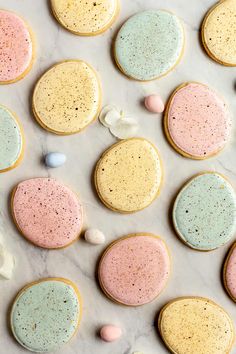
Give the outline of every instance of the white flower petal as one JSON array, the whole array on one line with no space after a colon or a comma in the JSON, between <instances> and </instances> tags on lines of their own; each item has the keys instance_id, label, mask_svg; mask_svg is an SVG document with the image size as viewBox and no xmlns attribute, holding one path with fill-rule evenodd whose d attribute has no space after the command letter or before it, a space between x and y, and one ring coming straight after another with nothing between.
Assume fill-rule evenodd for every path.
<instances>
[{"instance_id":1,"label":"white flower petal","mask_svg":"<svg viewBox=\"0 0 236 354\"><path fill-rule=\"evenodd\" d=\"M99 115L99 119L102 124L106 127L108 127L110 126L106 123L105 118L108 112L113 111L111 110L115 110L117 111L116 107L112 105L107 105L105 106L104 106Z\"/></svg>"},{"instance_id":2,"label":"white flower petal","mask_svg":"<svg viewBox=\"0 0 236 354\"><path fill-rule=\"evenodd\" d=\"M108 125L108 127L116 125L121 118L121 116L120 112L116 109L113 109L111 110L106 114L104 119L106 124Z\"/></svg>"},{"instance_id":3,"label":"white flower petal","mask_svg":"<svg viewBox=\"0 0 236 354\"><path fill-rule=\"evenodd\" d=\"M114 126L110 127L110 132L115 136L120 139L125 139L130 138L135 136L137 132L139 127L138 124L135 119L131 118L124 118L120 120L119 120L118 124Z\"/></svg>"},{"instance_id":4,"label":"white flower petal","mask_svg":"<svg viewBox=\"0 0 236 354\"><path fill-rule=\"evenodd\" d=\"M3 245L0 245L0 276L6 279L11 279L12 276L15 263L14 258L5 248Z\"/></svg>"}]
</instances>

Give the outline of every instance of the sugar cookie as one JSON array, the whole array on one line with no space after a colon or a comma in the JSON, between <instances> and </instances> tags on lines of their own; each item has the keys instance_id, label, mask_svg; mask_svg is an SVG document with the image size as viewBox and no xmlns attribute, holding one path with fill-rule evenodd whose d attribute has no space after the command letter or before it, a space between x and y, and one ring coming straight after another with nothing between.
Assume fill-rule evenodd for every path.
<instances>
[{"instance_id":1,"label":"sugar cookie","mask_svg":"<svg viewBox=\"0 0 236 354\"><path fill-rule=\"evenodd\" d=\"M70 280L59 278L47 278L30 284L23 288L19 293L14 301L11 312L10 321L12 331L15 338L22 346L31 351L36 352L53 352L59 349L73 337L77 330L80 322L82 310L81 298L77 287Z\"/></svg>"},{"instance_id":2,"label":"sugar cookie","mask_svg":"<svg viewBox=\"0 0 236 354\"><path fill-rule=\"evenodd\" d=\"M101 92L100 83L94 69L85 62L77 60L69 60L61 63L54 66L45 73L40 79L36 85L33 96L33 110L36 119L42 127L51 132L62 135L74 134L79 132L90 124L99 114L101 102Z\"/></svg>"},{"instance_id":3,"label":"sugar cookie","mask_svg":"<svg viewBox=\"0 0 236 354\"><path fill-rule=\"evenodd\" d=\"M33 37L32 39L31 31L26 23L17 15L9 11L4 10L0 10L0 20L1 24L0 29L0 46L1 50L0 57L0 84L8 84L13 83L23 78L30 70L33 64L34 52Z\"/></svg>"},{"instance_id":4,"label":"sugar cookie","mask_svg":"<svg viewBox=\"0 0 236 354\"><path fill-rule=\"evenodd\" d=\"M235 337L235 331L233 322L225 310L215 303L208 299L199 297L185 297L183 298L178 298L168 303L161 311L159 316L158 325L160 333L164 342L170 351L175 354L229 354L233 345Z\"/></svg>"},{"instance_id":5,"label":"sugar cookie","mask_svg":"<svg viewBox=\"0 0 236 354\"><path fill-rule=\"evenodd\" d=\"M116 241L110 245L104 253L99 263L98 276L101 287L107 296L116 302L129 306L139 306L151 302L159 295L166 285L170 272L170 258L165 242L155 235L144 233L129 235Z\"/></svg>"},{"instance_id":6,"label":"sugar cookie","mask_svg":"<svg viewBox=\"0 0 236 354\"><path fill-rule=\"evenodd\" d=\"M13 113L9 111L6 107L0 105L0 172L4 172L14 168L19 164L23 156L24 143L23 132L22 128L18 120Z\"/></svg>"},{"instance_id":7,"label":"sugar cookie","mask_svg":"<svg viewBox=\"0 0 236 354\"><path fill-rule=\"evenodd\" d=\"M13 218L17 226L25 238L34 244L43 248L49 249L66 247L79 238L82 229L83 215L82 207L76 195L66 186L54 179L48 178L34 178L22 182L17 185L13 191L11 205Z\"/></svg>"},{"instance_id":8,"label":"sugar cookie","mask_svg":"<svg viewBox=\"0 0 236 354\"><path fill-rule=\"evenodd\" d=\"M231 247L225 262L224 267L223 276L224 284L225 288L232 299L232 300L236 302L236 243L234 243Z\"/></svg>"},{"instance_id":9,"label":"sugar cookie","mask_svg":"<svg viewBox=\"0 0 236 354\"><path fill-rule=\"evenodd\" d=\"M186 83L178 87L170 97L167 107L164 121L166 135L169 141L176 151L186 157L194 159L203 159L208 158L216 154L224 148L230 137L231 127L231 119L228 108L222 98L214 91L205 85L198 83L193 82Z\"/></svg>"},{"instance_id":10,"label":"sugar cookie","mask_svg":"<svg viewBox=\"0 0 236 354\"><path fill-rule=\"evenodd\" d=\"M123 73L129 77L141 81L149 81L160 77L166 74L174 68L180 60L184 46L184 33L182 25L177 17L173 14L167 11L161 10L148 10L137 14L133 16L123 25L118 34L115 43L115 57L117 64Z\"/></svg>"},{"instance_id":11,"label":"sugar cookie","mask_svg":"<svg viewBox=\"0 0 236 354\"><path fill-rule=\"evenodd\" d=\"M119 12L119 0L104 0L94 1L88 0L51 0L52 10L56 18L61 25L71 32L78 35L85 36L90 36L97 35L106 31L113 23L117 17Z\"/></svg>"},{"instance_id":12,"label":"sugar cookie","mask_svg":"<svg viewBox=\"0 0 236 354\"><path fill-rule=\"evenodd\" d=\"M173 224L178 235L182 241L192 248L201 251L208 251L213 250L225 244L234 236L236 229L236 197L234 189L228 181L220 174L213 172L205 172L194 177L181 189L175 201L173 209Z\"/></svg>"},{"instance_id":13,"label":"sugar cookie","mask_svg":"<svg viewBox=\"0 0 236 354\"><path fill-rule=\"evenodd\" d=\"M221 64L228 66L236 66L236 38L235 34L236 28L236 0L221 0L209 10L204 19L201 32L202 37L202 41L206 51L211 58Z\"/></svg>"},{"instance_id":14,"label":"sugar cookie","mask_svg":"<svg viewBox=\"0 0 236 354\"><path fill-rule=\"evenodd\" d=\"M139 138L131 138L118 143L112 146L103 154L96 167L95 174L95 185L99 196L103 203L109 208L115 211L123 213L130 213L138 211L145 208L152 203L160 191L162 179L162 168L160 158L155 146L145 139Z\"/></svg>"}]
</instances>

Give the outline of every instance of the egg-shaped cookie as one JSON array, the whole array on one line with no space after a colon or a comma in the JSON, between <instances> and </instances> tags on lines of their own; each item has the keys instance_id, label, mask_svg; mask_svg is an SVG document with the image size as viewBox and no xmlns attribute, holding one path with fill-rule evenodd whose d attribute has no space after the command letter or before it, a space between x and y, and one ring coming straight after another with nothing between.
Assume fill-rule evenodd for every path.
<instances>
[{"instance_id":1,"label":"egg-shaped cookie","mask_svg":"<svg viewBox=\"0 0 236 354\"><path fill-rule=\"evenodd\" d=\"M81 299L77 286L69 280L61 278L47 278L27 285L17 295L12 306L10 317L10 323L12 332L16 340L25 348L33 352L40 352L38 353L57 351L73 337L77 331L81 319L82 307Z\"/></svg>"},{"instance_id":2,"label":"egg-shaped cookie","mask_svg":"<svg viewBox=\"0 0 236 354\"><path fill-rule=\"evenodd\" d=\"M178 63L182 55L184 46L184 31L181 23L177 16L165 10L148 10L139 13L129 18L121 28L115 41L114 53L117 64L120 69L126 76L139 81L149 81L160 77L166 74L174 68Z\"/></svg>"},{"instance_id":3,"label":"egg-shaped cookie","mask_svg":"<svg viewBox=\"0 0 236 354\"><path fill-rule=\"evenodd\" d=\"M52 10L56 18L61 25L71 32L77 35L86 36L92 36L100 34L110 28L113 23L118 16L120 4L119 3L120 0L102 0L96 1L88 0L51 0Z\"/></svg>"},{"instance_id":4,"label":"egg-shaped cookie","mask_svg":"<svg viewBox=\"0 0 236 354\"><path fill-rule=\"evenodd\" d=\"M235 234L236 230L236 197L235 192L231 184L221 175L215 172L205 172L192 178L180 191L175 201L172 213L174 227L179 237L185 244L194 249L201 251L210 251L220 247L230 241Z\"/></svg>"},{"instance_id":5,"label":"egg-shaped cookie","mask_svg":"<svg viewBox=\"0 0 236 354\"><path fill-rule=\"evenodd\" d=\"M225 288L227 292L232 299L232 300L236 302L236 243L234 242L230 249L224 264L223 275L223 279Z\"/></svg>"},{"instance_id":6,"label":"egg-shaped cookie","mask_svg":"<svg viewBox=\"0 0 236 354\"><path fill-rule=\"evenodd\" d=\"M155 146L147 140L140 138L132 138L120 142L110 147L101 157L97 164L95 172L95 184L97 192L101 200L106 206L114 211L125 213L132 213L144 209L154 201L160 191L163 173L159 154Z\"/></svg>"},{"instance_id":7,"label":"egg-shaped cookie","mask_svg":"<svg viewBox=\"0 0 236 354\"><path fill-rule=\"evenodd\" d=\"M118 303L128 306L138 306L143 305L152 301L158 296L165 287L170 274L170 258L168 250L163 240L153 234L143 233L132 234L122 238L112 243L105 251L99 263L98 276L101 287L104 292L109 298Z\"/></svg>"},{"instance_id":8,"label":"egg-shaped cookie","mask_svg":"<svg viewBox=\"0 0 236 354\"><path fill-rule=\"evenodd\" d=\"M16 167L20 162L23 156L24 144L23 130L18 120L15 115L9 110L5 107L0 105L0 172L4 172L12 169Z\"/></svg>"},{"instance_id":9,"label":"egg-shaped cookie","mask_svg":"<svg viewBox=\"0 0 236 354\"><path fill-rule=\"evenodd\" d=\"M184 297L182 298L178 298L168 303L160 312L158 322L159 331L164 342L172 354L229 354L233 345L235 337L235 328L232 320L224 309L209 299L198 297Z\"/></svg>"},{"instance_id":10,"label":"egg-shaped cookie","mask_svg":"<svg viewBox=\"0 0 236 354\"><path fill-rule=\"evenodd\" d=\"M232 126L231 118L228 107L222 98L214 90L203 84L195 82L190 82L183 84L177 88L171 96L168 102L164 120L165 131L169 142L177 152L186 157L194 159L205 159L215 155L223 149L229 140Z\"/></svg>"},{"instance_id":11,"label":"egg-shaped cookie","mask_svg":"<svg viewBox=\"0 0 236 354\"><path fill-rule=\"evenodd\" d=\"M69 60L60 63L54 66L45 73L39 80L35 87L33 95L33 111L36 119L41 126L50 132L61 135L65 135L77 133L87 127L92 121L96 119L99 113L101 104L101 91L100 82L96 73L92 67L83 61L77 60Z\"/></svg>"},{"instance_id":12,"label":"egg-shaped cookie","mask_svg":"<svg viewBox=\"0 0 236 354\"><path fill-rule=\"evenodd\" d=\"M235 34L236 30L236 0L221 0L209 10L204 19L202 26L201 33L203 45L206 51L211 58L217 62L223 65L228 66L236 66L236 38Z\"/></svg>"},{"instance_id":13,"label":"egg-shaped cookie","mask_svg":"<svg viewBox=\"0 0 236 354\"><path fill-rule=\"evenodd\" d=\"M13 83L23 78L30 70L32 66L34 57L34 47L33 38L29 27L22 18L12 12L1 9L0 12L0 20L1 24L0 29L0 46L1 50L0 61L0 84L8 84Z\"/></svg>"},{"instance_id":14,"label":"egg-shaped cookie","mask_svg":"<svg viewBox=\"0 0 236 354\"><path fill-rule=\"evenodd\" d=\"M11 207L13 218L19 230L25 238L37 246L48 249L56 249L65 247L77 240L81 232L83 224L83 208L77 196L66 186L55 179L49 178L33 178L19 183L13 190L11 202Z\"/></svg>"}]
</instances>

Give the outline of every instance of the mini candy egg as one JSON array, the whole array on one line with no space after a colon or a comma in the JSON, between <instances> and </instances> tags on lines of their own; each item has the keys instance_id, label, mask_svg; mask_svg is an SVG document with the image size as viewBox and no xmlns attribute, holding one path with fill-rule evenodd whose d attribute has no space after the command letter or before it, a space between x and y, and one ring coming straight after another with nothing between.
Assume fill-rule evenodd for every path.
<instances>
[{"instance_id":1,"label":"mini candy egg","mask_svg":"<svg viewBox=\"0 0 236 354\"><path fill-rule=\"evenodd\" d=\"M113 325L106 325L102 327L100 331L100 335L101 339L107 342L112 342L117 340L121 337L122 333L122 332L121 328Z\"/></svg>"},{"instance_id":2,"label":"mini candy egg","mask_svg":"<svg viewBox=\"0 0 236 354\"><path fill-rule=\"evenodd\" d=\"M88 229L85 233L84 237L87 242L91 244L97 245L102 244L105 242L105 238L104 234L100 231L96 229Z\"/></svg>"},{"instance_id":3,"label":"mini candy egg","mask_svg":"<svg viewBox=\"0 0 236 354\"><path fill-rule=\"evenodd\" d=\"M155 94L148 96L145 99L145 106L147 110L153 113L161 113L163 112L165 107L161 97L159 95Z\"/></svg>"},{"instance_id":4,"label":"mini candy egg","mask_svg":"<svg viewBox=\"0 0 236 354\"><path fill-rule=\"evenodd\" d=\"M62 166L66 161L66 155L62 153L56 152L50 152L52 153L48 153L45 157L45 163L47 167L54 168Z\"/></svg>"}]
</instances>

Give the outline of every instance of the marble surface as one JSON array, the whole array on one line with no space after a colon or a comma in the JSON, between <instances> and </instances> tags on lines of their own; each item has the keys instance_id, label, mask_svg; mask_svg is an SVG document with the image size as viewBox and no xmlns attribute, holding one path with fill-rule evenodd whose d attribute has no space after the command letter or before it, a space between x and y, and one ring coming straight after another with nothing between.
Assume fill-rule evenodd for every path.
<instances>
[{"instance_id":1,"label":"marble surface","mask_svg":"<svg viewBox=\"0 0 236 354\"><path fill-rule=\"evenodd\" d=\"M164 6L162 1L152 0L121 0L122 6L120 17L110 30L98 37L82 38L69 33L57 24L51 14L47 0L0 0L0 7L15 11L28 20L35 33L37 45L37 59L32 71L24 80L12 85L0 86L0 102L16 112L20 118L26 132L26 152L24 160L18 168L0 175L0 229L10 250L14 253L17 263L14 278L10 281L0 281L0 354L15 354L27 352L13 340L7 325L7 316L11 302L19 289L27 283L45 277L56 276L69 278L78 284L84 300L83 317L79 333L58 353L65 354L131 354L135 351L141 351L145 354L162 354L167 353L154 327L154 319L161 307L168 301L178 296L193 295L209 297L221 305L236 319L235 305L226 294L222 286L220 276L223 260L230 245L209 253L199 253L188 248L179 241L171 226L169 216L171 203L177 192L184 182L194 174L206 170L213 170L225 174L236 188L236 167L235 163L236 133L234 128L231 144L219 155L206 161L193 161L179 156L168 144L163 133L161 118L147 112L141 103L145 94L159 92L165 100L175 87L185 81L199 81L210 85L223 94L230 107L234 119L236 112L236 92L235 88L236 68L222 67L208 58L202 49L199 40L199 27L205 13L215 0L166 0ZM148 138L157 145L163 159L165 171L165 182L160 197L149 207L143 211L130 215L120 215L106 209L99 201L93 188L92 174L96 161L104 150L116 141L102 125L96 122L82 133L73 136L61 137L45 132L35 121L30 108L32 89L36 81L43 72L57 61L72 58L84 59L96 68L102 80L104 104L113 103L126 110L138 120L141 127L139 135ZM13 224L9 210L9 198L11 190L15 184L27 178L42 176L56 177L79 193L86 209L86 226L101 229L106 235L106 244L125 234L144 231L154 233L163 237L171 250L173 262L172 276L166 289L156 301L141 308L126 308L113 303L105 297L98 287L95 276L96 264L105 246L91 246L82 240L66 249L54 251L42 250L30 244L21 237ZM111 58L111 44L116 32L125 19L139 10L164 7L174 12L183 20L186 32L186 50L182 61L174 71L160 80L148 83L140 83L129 80L117 70ZM100 341L96 334L100 326L109 323L120 325L124 332L122 339L115 343L107 344ZM60 151L67 154L68 160L64 166L54 170L46 168L41 162L43 155L50 151Z\"/></svg>"}]
</instances>

